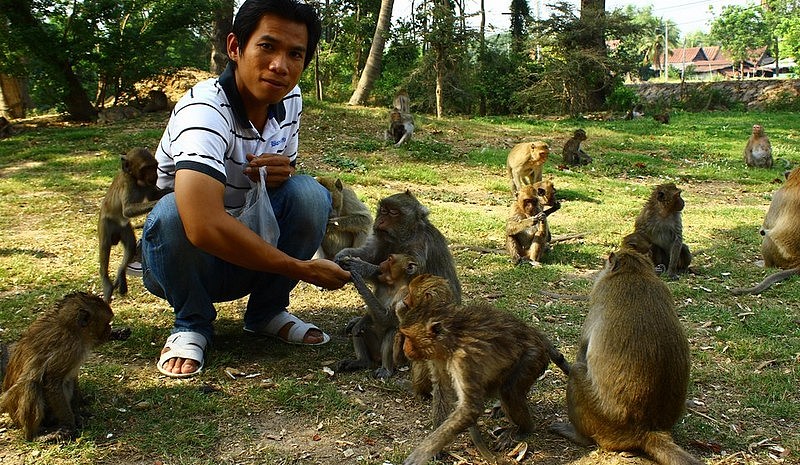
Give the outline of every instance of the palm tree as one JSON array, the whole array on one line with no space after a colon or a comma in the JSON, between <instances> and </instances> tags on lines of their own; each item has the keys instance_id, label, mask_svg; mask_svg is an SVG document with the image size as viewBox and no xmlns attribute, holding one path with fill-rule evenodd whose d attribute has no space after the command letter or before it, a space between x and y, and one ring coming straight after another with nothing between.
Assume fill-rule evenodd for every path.
<instances>
[{"instance_id":1,"label":"palm tree","mask_svg":"<svg viewBox=\"0 0 800 465\"><path fill-rule=\"evenodd\" d=\"M381 0L381 6L379 16L369 54L357 86L348 103L350 105L364 105L369 97L372 88L380 73L383 52L389 31L394 0Z\"/></svg>"}]
</instances>

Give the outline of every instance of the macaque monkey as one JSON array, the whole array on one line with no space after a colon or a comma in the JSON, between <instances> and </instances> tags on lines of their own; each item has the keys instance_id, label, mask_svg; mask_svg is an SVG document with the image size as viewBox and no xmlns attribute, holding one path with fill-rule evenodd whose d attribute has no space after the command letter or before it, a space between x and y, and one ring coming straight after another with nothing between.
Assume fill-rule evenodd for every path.
<instances>
[{"instance_id":1,"label":"macaque monkey","mask_svg":"<svg viewBox=\"0 0 800 465\"><path fill-rule=\"evenodd\" d=\"M121 296L127 293L126 267L136 256L136 238L130 220L134 217L146 214L154 207L158 199L170 191L161 189L156 186L157 176L157 162L151 152L144 148L134 148L121 157L121 169L112 182L101 204L98 227L100 275L103 286L103 299L109 303L114 289L119 289ZM117 270L116 278L113 285L108 275L109 259L111 247L121 242L124 248L123 260Z\"/></svg>"},{"instance_id":2,"label":"macaque monkey","mask_svg":"<svg viewBox=\"0 0 800 465\"><path fill-rule=\"evenodd\" d=\"M686 271L690 265L692 257L689 249L683 242L681 212L684 207L684 201L681 196L681 190L676 187L673 182L655 186L649 199L635 221L635 233L641 234L652 244L650 258L658 270L665 269L670 279L676 279L678 272Z\"/></svg>"},{"instance_id":3,"label":"macaque monkey","mask_svg":"<svg viewBox=\"0 0 800 465\"><path fill-rule=\"evenodd\" d=\"M380 201L372 233L362 247L344 249L337 254L335 261L347 269L347 257L357 258L372 264L380 264L392 254L401 254L409 256L412 261L417 264L417 273L429 273L443 276L450 284L456 304L461 302L461 286L457 276L453 259L446 240L439 230L428 219L429 211L408 191L388 196ZM413 389L418 396L428 397L431 387L427 371L424 364L412 364Z\"/></svg>"},{"instance_id":4,"label":"macaque monkey","mask_svg":"<svg viewBox=\"0 0 800 465\"><path fill-rule=\"evenodd\" d=\"M773 284L800 273L800 168L796 168L788 174L786 184L775 192L760 230L762 237L761 253L766 267L779 268L783 270L766 277L761 283L752 288L737 288L732 290L733 294L759 293L765 290Z\"/></svg>"},{"instance_id":5,"label":"macaque monkey","mask_svg":"<svg viewBox=\"0 0 800 465\"><path fill-rule=\"evenodd\" d=\"M389 114L389 127L386 132L385 139L394 142L395 147L398 147L411 139L415 128L413 117L410 113L405 113L394 107Z\"/></svg>"},{"instance_id":6,"label":"macaque monkey","mask_svg":"<svg viewBox=\"0 0 800 465\"><path fill-rule=\"evenodd\" d=\"M11 135L15 134L15 130L14 130L13 126L9 120L2 116L0 116L0 139L11 136Z\"/></svg>"},{"instance_id":7,"label":"macaque monkey","mask_svg":"<svg viewBox=\"0 0 800 465\"><path fill-rule=\"evenodd\" d=\"M332 204L332 210L328 222L326 232L321 245L320 256L327 259L333 259L339 251L345 248L359 247L365 243L372 226L372 218L369 208L361 201L350 187L344 185L340 179L327 177L316 177L317 181L331 192Z\"/></svg>"},{"instance_id":8,"label":"macaque monkey","mask_svg":"<svg viewBox=\"0 0 800 465\"><path fill-rule=\"evenodd\" d=\"M670 120L670 115L668 111L664 111L664 112L657 114L654 115L653 118L656 121L662 124L669 124Z\"/></svg>"},{"instance_id":9,"label":"macaque monkey","mask_svg":"<svg viewBox=\"0 0 800 465\"><path fill-rule=\"evenodd\" d=\"M625 120L631 120L635 119L640 118L644 115L644 111L643 106L640 102L634 106L626 113Z\"/></svg>"},{"instance_id":10,"label":"macaque monkey","mask_svg":"<svg viewBox=\"0 0 800 465\"><path fill-rule=\"evenodd\" d=\"M579 128L574 131L573 136L564 145L562 152L564 162L571 165L584 165L589 164L593 159L581 149L581 143L587 139L585 130Z\"/></svg>"},{"instance_id":11,"label":"macaque monkey","mask_svg":"<svg viewBox=\"0 0 800 465\"><path fill-rule=\"evenodd\" d=\"M547 215L544 210L543 205L538 195L539 189L533 185L524 185L518 193L506 223L506 248L514 264L518 264L524 260L527 260L534 265L539 265L546 249L550 235L547 223Z\"/></svg>"},{"instance_id":12,"label":"macaque monkey","mask_svg":"<svg viewBox=\"0 0 800 465\"><path fill-rule=\"evenodd\" d=\"M764 133L763 127L756 123L752 128L752 133L747 142L744 152L744 160L747 166L752 167L771 168L773 164L772 150L770 142L768 138Z\"/></svg>"},{"instance_id":13,"label":"macaque monkey","mask_svg":"<svg viewBox=\"0 0 800 465\"><path fill-rule=\"evenodd\" d=\"M541 332L510 314L485 303L459 305L455 303L451 288L445 278L424 274L411 279L406 297L395 309L400 323L400 331L404 337L403 349L405 354L414 364L427 363L434 386L432 406L433 432L403 461L404 465L423 465L454 440L457 434L468 429L474 443L486 462L495 463L495 458L482 439L476 423L483 410L486 399L499 395L501 408L507 417L517 425L516 433L510 430L505 438L510 442L531 432L534 426L527 404L527 393L552 360L568 375L570 368L563 356Z\"/></svg>"},{"instance_id":14,"label":"macaque monkey","mask_svg":"<svg viewBox=\"0 0 800 465\"><path fill-rule=\"evenodd\" d=\"M337 371L352 371L369 368L379 365L375 372L376 378L385 379L394 374L395 362L403 361L402 346L396 344L398 320L394 309L404 296L405 288L412 277L416 275L419 267L408 255L392 254L379 264L374 294L363 279L376 272L371 268L376 266L352 258L348 265L355 286L367 305L367 314L352 321L346 331L352 337L356 356L356 360L346 359L339 362Z\"/></svg>"},{"instance_id":15,"label":"macaque monkey","mask_svg":"<svg viewBox=\"0 0 800 465\"><path fill-rule=\"evenodd\" d=\"M396 94L393 101L393 106L402 113L410 113L410 98L408 92L404 89L400 89Z\"/></svg>"},{"instance_id":16,"label":"macaque monkey","mask_svg":"<svg viewBox=\"0 0 800 465\"><path fill-rule=\"evenodd\" d=\"M610 255L604 268L598 275L590 295L588 312L582 328L577 358L571 366L567 387L567 402L569 422L556 422L551 425L552 430L581 445L597 445L609 451L625 451L642 450L661 465L698 465L702 463L674 443L669 433L684 411L690 370L690 353L687 338L672 303L673 298L668 288L657 276L649 259L632 248L624 247Z\"/></svg>"},{"instance_id":17,"label":"macaque monkey","mask_svg":"<svg viewBox=\"0 0 800 465\"><path fill-rule=\"evenodd\" d=\"M148 92L147 102L143 108L143 112L155 112L168 110L170 107L168 98L166 94L163 90L153 89Z\"/></svg>"},{"instance_id":18,"label":"macaque monkey","mask_svg":"<svg viewBox=\"0 0 800 465\"><path fill-rule=\"evenodd\" d=\"M100 298L86 293L74 293L64 297L55 308L47 310L36 319L17 342L12 345L6 373L3 382L3 393L0 397L0 411L8 412L14 424L22 428L26 440L31 440L43 433L43 428L54 428L42 437L43 441L57 441L74 437L78 425L76 410L80 401L77 386L77 378L79 370L93 348L110 338L113 313L108 304Z\"/></svg>"},{"instance_id":19,"label":"macaque monkey","mask_svg":"<svg viewBox=\"0 0 800 465\"><path fill-rule=\"evenodd\" d=\"M531 184L542 180L542 174L543 166L549 155L549 147L547 143L540 141L535 142L521 143L513 147L509 153L507 160L507 174L511 182L512 191L515 196L523 184Z\"/></svg>"}]
</instances>

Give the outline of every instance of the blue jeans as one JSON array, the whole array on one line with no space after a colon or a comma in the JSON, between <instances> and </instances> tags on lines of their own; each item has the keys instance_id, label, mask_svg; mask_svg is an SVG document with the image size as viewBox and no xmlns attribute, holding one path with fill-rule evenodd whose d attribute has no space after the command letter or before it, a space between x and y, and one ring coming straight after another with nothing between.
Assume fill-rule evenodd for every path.
<instances>
[{"instance_id":1,"label":"blue jeans","mask_svg":"<svg viewBox=\"0 0 800 465\"><path fill-rule=\"evenodd\" d=\"M213 339L213 323L217 314L213 304L238 299L250 294L244 316L244 327L254 329L260 328L288 307L290 293L298 281L281 275L255 271L237 266L205 252L191 244L187 238L175 202L174 194L169 194L161 199L147 217L142 235L143 284L153 294L167 300L175 311L175 322L172 332L193 331L204 335L209 342ZM280 227L279 249L290 256L303 260L310 259L321 245L331 208L331 194L313 178L306 175L294 175L278 188L269 190L270 200Z\"/></svg>"}]
</instances>

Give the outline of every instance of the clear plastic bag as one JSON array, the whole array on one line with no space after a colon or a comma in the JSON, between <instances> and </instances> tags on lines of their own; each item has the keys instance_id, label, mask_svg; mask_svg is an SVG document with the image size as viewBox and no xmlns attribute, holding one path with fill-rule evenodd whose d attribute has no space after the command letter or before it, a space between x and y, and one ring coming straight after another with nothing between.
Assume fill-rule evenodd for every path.
<instances>
[{"instance_id":1,"label":"clear plastic bag","mask_svg":"<svg viewBox=\"0 0 800 465\"><path fill-rule=\"evenodd\" d=\"M277 245L280 234L279 226L270 202L266 187L266 167L259 167L259 174L260 182L253 184L246 195L244 206L234 214L236 218L255 232L264 240L275 246Z\"/></svg>"}]
</instances>

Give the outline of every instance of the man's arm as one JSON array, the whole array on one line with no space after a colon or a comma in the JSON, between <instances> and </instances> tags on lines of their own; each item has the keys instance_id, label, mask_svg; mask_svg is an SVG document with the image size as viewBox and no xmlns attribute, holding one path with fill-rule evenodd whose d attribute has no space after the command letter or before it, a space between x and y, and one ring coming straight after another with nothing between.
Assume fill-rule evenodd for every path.
<instances>
[{"instance_id":1,"label":"man's arm","mask_svg":"<svg viewBox=\"0 0 800 465\"><path fill-rule=\"evenodd\" d=\"M350 273L342 269L332 261L324 260L299 260L289 256L278 249L262 240L259 236L226 212L224 208L224 185L217 180L205 174L195 171L185 169L177 171L175 178L175 194L177 207L188 239L193 244L204 251L236 265L253 270L280 274L329 289L339 289L350 280Z\"/></svg>"}]
</instances>

